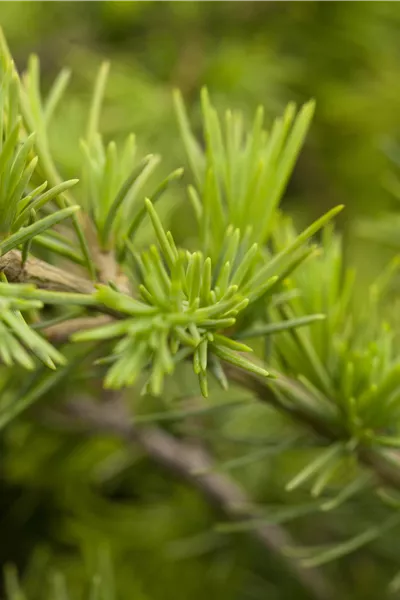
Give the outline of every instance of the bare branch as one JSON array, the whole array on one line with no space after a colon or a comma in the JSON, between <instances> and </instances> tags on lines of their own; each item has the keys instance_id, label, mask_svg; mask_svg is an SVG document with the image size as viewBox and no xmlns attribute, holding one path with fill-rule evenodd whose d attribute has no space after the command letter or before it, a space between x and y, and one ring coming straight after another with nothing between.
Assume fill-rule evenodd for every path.
<instances>
[{"instance_id":1,"label":"bare branch","mask_svg":"<svg viewBox=\"0 0 400 600\"><path fill-rule=\"evenodd\" d=\"M12 250L0 258L0 272L4 272L9 282L14 283L31 283L42 289L54 291L90 294L96 291L92 282L60 268L54 266L44 261L30 257L23 265L20 251Z\"/></svg>"}]
</instances>

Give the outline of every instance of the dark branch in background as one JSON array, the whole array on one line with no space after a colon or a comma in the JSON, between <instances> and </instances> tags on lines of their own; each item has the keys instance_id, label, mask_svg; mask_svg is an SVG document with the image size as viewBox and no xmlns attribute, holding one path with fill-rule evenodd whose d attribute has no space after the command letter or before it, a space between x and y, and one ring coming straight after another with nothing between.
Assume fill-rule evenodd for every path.
<instances>
[{"instance_id":1,"label":"dark branch in background","mask_svg":"<svg viewBox=\"0 0 400 600\"><path fill-rule=\"evenodd\" d=\"M200 474L199 470L210 471L211 459L202 451L178 440L159 429L134 428L120 405L117 411L115 405L100 407L96 405L87 404L70 407L76 419L95 430L115 434L129 442L138 443L155 461L201 490L206 498L216 504L233 520L247 519L254 516L248 499L242 489L224 475L209 472ZM283 404L273 392L272 386L279 385L289 387L297 384L278 373L279 379L273 383L231 365L225 365L228 379L251 392L261 401L270 404L296 421L312 430L320 439L331 442L346 436L346 432L338 430L334 423L328 423L316 413L296 404ZM42 289L48 290L89 294L95 290L93 282L37 259L29 258L23 266L20 252L13 250L0 258L0 272L4 272L10 282L31 283ZM395 452L361 446L357 451L359 461L372 471L382 483L400 490L400 462ZM72 334L81 329L87 329L110 321L111 317L106 314L92 317L88 316L60 323L44 330L46 337L56 344L66 342ZM315 597L322 600L330 597L326 586L318 572L305 571L294 559L285 558L291 569ZM293 543L287 533L279 527L266 526L257 528L254 534L263 545L281 556L283 548ZM102 281L109 276L119 276L118 269L112 265L113 257L109 254L98 261L99 276ZM99 312L109 313L105 307L97 306Z\"/></svg>"},{"instance_id":2,"label":"dark branch in background","mask_svg":"<svg viewBox=\"0 0 400 600\"><path fill-rule=\"evenodd\" d=\"M301 406L294 404L284 404L279 401L273 390L274 386L278 386L288 387L296 385L291 379L279 373L268 367L269 371L278 378L267 382L258 376L242 370L230 364L225 364L224 367L228 380L253 393L261 402L270 404L280 412L288 415L295 421L312 429L315 434L325 440L334 441L340 436L340 432L336 431L316 415L310 412L306 412Z\"/></svg>"},{"instance_id":3,"label":"dark branch in background","mask_svg":"<svg viewBox=\"0 0 400 600\"><path fill-rule=\"evenodd\" d=\"M255 510L246 494L239 485L224 475L213 472L213 462L203 449L182 442L160 429L152 427L138 428L131 423L123 403L119 401L100 405L90 402L69 404L67 409L75 424L83 425L92 432L116 435L129 443L139 444L155 462L200 490L207 500L218 507L232 520L241 520L255 517ZM95 289L92 282L68 273L41 260L30 258L22 266L21 253L14 250L0 258L0 272L4 272L11 283L31 283L42 289L56 291L86 293L92 293ZM293 546L294 542L285 530L275 525L258 526L253 534L263 546L277 555L285 562L293 574L316 600L330 600L333 596L327 584L318 570L304 570L296 559L283 556L284 547ZM75 318L46 328L42 332L54 343L65 343L73 333L109 322L113 318L107 315ZM118 273L109 263L111 257L107 256L107 274Z\"/></svg>"},{"instance_id":4,"label":"dark branch in background","mask_svg":"<svg viewBox=\"0 0 400 600\"><path fill-rule=\"evenodd\" d=\"M251 390L259 400L272 405L280 411L290 416L298 423L305 425L314 432L317 436L330 442L337 440L340 436L340 432L336 431L321 420L303 411L297 406L287 406L279 403L271 390L273 384L267 383L259 377L248 372L242 371L231 365L227 365L226 369L229 380L236 383L247 390ZM361 447L356 450L359 461L373 471L380 482L393 488L400 490L400 461L398 452L394 450L388 450L364 447ZM290 380L279 374L280 379L290 382Z\"/></svg>"},{"instance_id":5,"label":"dark branch in background","mask_svg":"<svg viewBox=\"0 0 400 600\"><path fill-rule=\"evenodd\" d=\"M273 391L273 387L285 384L289 387L295 385L290 379L268 367L269 372L277 376L277 380L272 380L267 383L261 378L246 371L239 369L233 365L225 363L224 367L228 380L253 393L261 402L270 404L277 410L290 416L293 420L310 428L319 436L330 441L335 441L340 433L335 431L315 415L310 412L306 412L299 406L295 404L284 404L280 402Z\"/></svg>"},{"instance_id":6,"label":"dark branch in background","mask_svg":"<svg viewBox=\"0 0 400 600\"><path fill-rule=\"evenodd\" d=\"M64 413L53 414L52 422L87 429L90 433L114 435L130 444L138 444L154 462L198 489L208 501L222 511L231 520L247 520L257 516L257 511L240 485L225 475L213 471L214 464L211 458L203 449L177 439L163 430L156 427L135 427L122 400L118 398L102 404L80 399L63 407ZM279 557L313 599L320 600L333 600L333 592L319 570L314 569L304 569L296 559L284 555L285 548L296 545L294 541L284 529L276 525L260 525L251 533L263 547Z\"/></svg>"},{"instance_id":7,"label":"dark branch in background","mask_svg":"<svg viewBox=\"0 0 400 600\"><path fill-rule=\"evenodd\" d=\"M210 457L200 448L182 442L158 428L137 428L132 425L122 402L102 405L80 402L68 405L69 413L92 431L116 435L129 443L139 444L156 463L193 485L202 492L206 499L224 512L230 519L239 520L251 518L256 514L248 498L240 486L226 476L212 472L213 463ZM95 289L90 281L68 274L63 270L36 259L29 259L22 267L21 254L17 251L12 251L0 259L0 271L4 272L10 282L32 283L43 289L69 292L92 293ZM271 525L258 527L253 534L262 545L285 561L290 570L316 600L329 600L332 596L327 584L318 571L312 570L304 570L297 561L283 555L284 548L295 544L290 537L281 527ZM49 340L55 343L65 343L74 332L110 322L111 318L106 314L95 317L85 317L77 318L46 328L43 332ZM114 270L107 256L107 267L104 271L115 274Z\"/></svg>"}]
</instances>

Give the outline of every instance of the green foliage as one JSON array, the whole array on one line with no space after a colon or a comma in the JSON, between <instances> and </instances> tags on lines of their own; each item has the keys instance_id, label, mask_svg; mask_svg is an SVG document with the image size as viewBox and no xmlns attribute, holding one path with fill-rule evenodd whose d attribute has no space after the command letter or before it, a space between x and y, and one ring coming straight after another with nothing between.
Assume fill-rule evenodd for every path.
<instances>
[{"instance_id":1,"label":"green foliage","mask_svg":"<svg viewBox=\"0 0 400 600\"><path fill-rule=\"evenodd\" d=\"M119 313L129 314L130 319L76 335L75 340L93 341L123 336L109 359L114 362L105 380L106 387L117 388L135 383L138 375L150 365L149 383L143 389L157 395L162 392L164 376L174 371L174 364L193 353L193 369L198 377L203 395L208 395L207 368L209 355L215 373L221 373L220 359L252 372L269 376L268 372L237 353L252 349L217 332L235 325L238 314L250 304L265 297L278 282L309 253L303 250L299 261L298 252L311 236L338 212L339 207L312 225L277 256L265 256L267 264L255 274L255 268L261 257L255 240L265 243L268 231L257 232L252 224L265 222L268 226L275 217L276 207L310 121L312 104L301 110L289 134L294 115L294 106L289 106L282 120L277 120L269 137L262 129L262 110L258 111L254 126L243 147L241 117L227 114L226 149L222 143L218 118L204 90L203 98L208 164L201 174L203 159L189 130L181 99L177 96L178 117L196 180L206 177L201 190L190 187L190 193L203 208L198 216L203 250L215 258L216 268L212 268L211 257L204 258L201 252L178 251L170 232L166 233L150 201L146 205L161 252L154 245L138 258L130 240L145 217L144 209L135 209L135 200L159 159L149 156L131 169L135 154L134 139L129 137L119 158L113 141L105 149L98 131L100 110L108 69L106 63L99 71L89 115L86 141L82 142L85 157L84 174L85 185L83 206L97 230L100 249L114 252L116 260L124 260L129 253L139 269L138 289L142 297L140 301L106 288L101 289L93 296L93 302ZM59 178L48 148L47 124L65 87L66 75L60 73L45 104L40 99L38 61L33 57L21 88L22 110L28 127L39 131L36 143L41 165L55 182ZM4 253L42 233L46 224L53 225L73 211L75 206L63 209L22 230L3 243ZM152 196L153 202L158 199L171 181L182 175L179 169L162 181ZM41 239L41 244L73 260L66 241L61 246ZM82 238L82 229L76 221L75 228L85 255L89 244ZM27 208L41 206L45 201L34 196ZM60 302L60 297L45 293L47 303ZM57 193L67 190L69 184L56 184ZM241 173L241 180L232 181L233 173ZM23 224L26 207L16 222ZM135 271L131 266L131 280L135 284ZM54 199L55 195L44 194L46 201ZM73 299L65 295L65 306ZM243 229L232 227L240 221ZM225 386L225 377L219 376L220 382ZM96 267L90 262L90 273ZM244 220L244 211L250 220ZM192 147L197 148L195 157Z\"/></svg>"},{"instance_id":2,"label":"green foliage","mask_svg":"<svg viewBox=\"0 0 400 600\"><path fill-rule=\"evenodd\" d=\"M98 573L91 579L86 597L90 600L113 600L115 596L110 570L110 565L103 560L101 560L99 566L102 570L102 574ZM43 597L46 597L52 600L69 600L70 597L66 580L62 573L58 572L54 572L47 583L46 590ZM26 600L27 596L22 589L15 568L8 564L5 570L5 578L6 600Z\"/></svg>"},{"instance_id":3,"label":"green foliage","mask_svg":"<svg viewBox=\"0 0 400 600\"><path fill-rule=\"evenodd\" d=\"M344 428L348 437L358 442L365 436L370 437L397 422L398 418L397 400L400 382L396 339L393 318L384 314L385 301L394 275L398 268L399 262L396 258L376 281L372 282L360 305L356 293L355 272L350 269L343 270L343 252L340 237L327 228L324 233L320 255L304 264L292 276L288 289L302 289L302 295L291 299L286 305L270 309L270 319L275 322L278 318L301 319L311 312L321 312L327 316L311 328L282 333L276 340L277 365L284 366L286 372L300 380L300 386L309 397L311 403L321 408L326 407L330 418L334 409L336 425ZM285 246L295 235L290 226L277 242L277 246Z\"/></svg>"},{"instance_id":4,"label":"green foliage","mask_svg":"<svg viewBox=\"0 0 400 600\"><path fill-rule=\"evenodd\" d=\"M0 354L2 362L9 367L16 363L30 370L35 369L35 364L24 348L26 347L51 369L55 369L57 364L64 364L64 357L44 339L29 327L22 314L23 311L36 311L44 306L41 302L34 300L26 300L18 298L18 292L31 291L30 286L18 285L11 286L6 283L0 283Z\"/></svg>"},{"instance_id":5,"label":"green foliage","mask_svg":"<svg viewBox=\"0 0 400 600\"><path fill-rule=\"evenodd\" d=\"M36 187L32 185L32 181L38 161L38 156L33 154L35 134L26 135L22 126L22 119L19 113L19 89L18 80L11 62L4 53L1 57L0 73L1 83L0 108L0 176L1 182L0 213L1 229L0 254L3 255L12 249L22 245L26 249L35 236L44 232L71 215L79 207L74 207L54 212L46 217L38 219L37 212L67 189L76 184L77 180L66 181L46 191L47 181Z\"/></svg>"},{"instance_id":6,"label":"green foliage","mask_svg":"<svg viewBox=\"0 0 400 600\"><path fill-rule=\"evenodd\" d=\"M210 258L204 259L201 252L187 253L177 250L172 236L165 232L151 202L147 200L147 208L152 221L161 251L161 256L156 246L152 246L140 256L132 257L139 269L142 282L139 286L142 302L103 286L96 294L97 301L113 310L130 315L128 319L75 335L75 340L92 341L124 336L113 351L115 361L106 378L105 386L117 388L134 383L139 375L150 362L151 373L145 389L156 395L161 394L164 375L174 372L174 362L193 353L193 368L198 377L203 395L207 396L207 371L208 359L215 363L222 359L264 376L269 376L268 372L237 353L252 349L216 332L234 326L238 314L248 306L249 299L243 296L241 283L252 269L257 259L253 250L242 246L243 260L232 270L239 242L239 230L226 236L237 243L230 261L225 262L217 278L213 273ZM272 286L277 278L272 278L266 282L265 289Z\"/></svg>"},{"instance_id":7,"label":"green foliage","mask_svg":"<svg viewBox=\"0 0 400 600\"><path fill-rule=\"evenodd\" d=\"M257 109L251 130L246 131L242 114L227 111L222 125L216 110L211 104L207 90L203 89L201 95L205 149L203 153L191 130L180 93L175 91L175 105L182 137L196 186L189 186L188 192L199 226L199 236L204 251L213 257L220 252L220 245L227 227L232 225L247 233L251 241L263 244L268 240L276 221L276 211L308 129L314 110L314 101L304 105L297 115L294 104L288 105L282 117L275 120L269 133L263 129L264 112L262 106Z\"/></svg>"},{"instance_id":8,"label":"green foliage","mask_svg":"<svg viewBox=\"0 0 400 600\"><path fill-rule=\"evenodd\" d=\"M139 257L133 250L132 258L140 276L139 291L143 299L139 301L106 287L100 289L95 296L96 300L111 310L129 315L128 319L75 335L74 340L87 341L101 340L124 336L115 348L111 358L115 363L108 373L105 383L107 387L118 388L124 385L132 385L150 362L151 374L144 389L156 395L161 394L164 375L174 372L174 355L180 360L193 353L193 368L198 377L203 395L207 396L207 367L209 354L214 367L220 372L219 359L264 376L269 376L267 371L241 356L237 352L249 352L251 348L217 332L234 327L238 315L252 303L269 293L285 271L284 260L324 222L331 218L336 211L330 213L304 233L280 255L275 258L275 270L271 264L255 274L255 269L260 259L256 243L250 247L248 238L240 241L240 229L228 228L223 245L222 255L217 262L219 270L213 274L211 258L204 259L201 252L193 253L178 251L170 232L165 232L151 202L147 199L146 204L162 254L153 245ZM316 317L308 317L309 323Z\"/></svg>"},{"instance_id":9,"label":"green foliage","mask_svg":"<svg viewBox=\"0 0 400 600\"><path fill-rule=\"evenodd\" d=\"M114 247L121 251L125 239L130 239L140 225L145 213L142 207L137 205L144 186L159 162L161 157L149 154L135 165L135 156L137 151L134 134L128 135L120 154L113 140L105 148L98 130L101 105L105 89L108 68L108 64L104 63L99 72L94 89L91 109L89 115L86 139L81 142L84 157L83 178L85 185L83 196L84 207L92 219L98 233L100 246L105 249ZM153 202L158 200L171 182L181 177L183 170L177 169L161 182L152 195Z\"/></svg>"},{"instance_id":10,"label":"green foliage","mask_svg":"<svg viewBox=\"0 0 400 600\"><path fill-rule=\"evenodd\" d=\"M343 206L332 209L298 234L282 202L311 194L301 224L331 205L331 198L374 197L380 163L371 149L380 131L378 114L392 128L394 112L377 109L384 89L345 88L339 43L328 69L312 43L317 33L332 43L327 14L338 20L334 2L313 19L314 5L298 9L304 21L285 33L287 62L274 73L277 46L268 50L252 2L240 23L251 23L258 34L230 40L205 15L224 15L224 27L233 27L241 11L193 3L186 8L105 2L102 9L119 29L134 21L140 29L138 39L149 42L145 11L159 12L160 21L189 24L190 51L175 72L184 93L174 92L175 111L183 145L178 144L167 92L159 76L178 41L144 44L143 65L159 73L157 82L135 62L110 71L106 62L99 69L91 100L86 102L86 76L92 78L99 59L75 48L69 53L79 78L64 68L49 87L47 65L33 56L19 79L3 40L1 56L0 167L0 422L2 453L0 484L18 496L12 511L4 511L7 529L24 540L23 561L12 546L2 551L1 562L20 562L21 585L11 568L6 573L7 600L134 597L146 600L201 598L303 598L298 584L290 585L285 558L278 569L271 557L226 534L249 532L262 542L272 526L289 528L307 546L278 550L306 569L340 560L322 573L334 577L341 597L374 598L398 569L398 496L399 398L397 258L384 271L378 250L349 269L356 243L354 233L396 247L397 212L380 220L351 223L345 245L330 223ZM176 449L158 462L180 475L193 446L207 448L214 460L190 467L185 479L201 489L206 481L220 482L223 491L239 482L248 492L244 514L233 501L222 508L235 522L215 524L215 517L193 494L161 474L152 462L160 447L152 438L159 431L169 436ZM310 125L315 102L301 103L311 92L318 98L318 121L287 193L287 186ZM357 78L377 67L363 40L355 53ZM115 584L108 579L110 565L94 565L93 555L106 539L116 568ZM223 104L221 96L229 87L229 103L241 105L242 111L218 111L204 87L197 106L197 86L207 79L216 106ZM220 41L211 64L199 65L198 50L211 35ZM301 109L291 103L272 124L268 117L286 103L286 93L278 88L287 79ZM43 570L35 563L38 543L50 546L50 558ZM250 118L246 109L262 98L269 105ZM286 21L279 10L268 7L268 19L277 24ZM94 419L85 422L86 400L94 401ZM181 148L185 151L190 172L177 167ZM31 546L26 522L39 521ZM303 55L289 67L300 37ZM355 28L357 10L343 9ZM330 83L321 85L316 75L321 67ZM389 69L384 72L392 90L398 89ZM392 51L378 61L393 66ZM40 522L35 507L52 516ZM392 178L387 186L397 194L398 183ZM101 23L98 10L87 21ZM370 17L388 8L369 8ZM358 40L369 39L360 25ZM373 583L361 585L367 571ZM398 574L389 587L398 590ZM193 14L205 19L194 26ZM50 57L50 72L59 59ZM87 574L98 573L90 586ZM358 182L355 195L348 181ZM166 213L173 200L173 219ZM118 419L121 404L124 409L122 424Z\"/></svg>"}]
</instances>

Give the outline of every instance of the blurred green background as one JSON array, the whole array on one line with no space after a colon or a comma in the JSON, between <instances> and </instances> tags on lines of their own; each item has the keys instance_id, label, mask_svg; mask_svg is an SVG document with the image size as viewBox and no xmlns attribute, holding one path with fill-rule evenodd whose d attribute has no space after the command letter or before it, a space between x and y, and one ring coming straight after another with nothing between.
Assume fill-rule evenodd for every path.
<instances>
[{"instance_id":1,"label":"blurred green background","mask_svg":"<svg viewBox=\"0 0 400 600\"><path fill-rule=\"evenodd\" d=\"M78 147L94 79L101 60L110 60L112 65L101 127L107 139L135 132L142 155L150 151L162 154L161 174L185 164L171 102L171 89L178 86L184 94L195 127L200 131L199 89L206 84L217 107L240 108L248 116L262 103L271 122L290 100L300 104L312 97L318 102L315 119L283 203L302 225L339 202L348 207L339 224L347 233L351 259L366 276L378 270L393 250L357 240L352 226L365 216L375 219L396 205L384 183L392 167L388 155L396 145L400 130L400 4L391 2L13 2L0 3L0 20L18 67L22 69L31 51L40 55L45 89L62 66L72 67L73 77L52 132L53 147L65 177L77 174ZM283 576L274 558L259 551L248 538L215 535L213 525L219 517L194 492L160 472L137 451L127 453L113 441L57 433L22 421L9 429L0 444L0 532L10 542L0 544L0 562L15 561L34 599L40 600L46 566L64 569L78 599L88 573L111 554L118 591L122 599L149 600L199 600L205 597L232 600L301 598L298 588ZM393 540L326 570L336 580L340 598L377 599L398 565L398 548ZM258 501L281 501L284 461L296 462L295 455L259 463L237 474ZM319 528L337 535L348 534L352 506L334 518L305 519L293 529L302 540L319 541ZM264 408L262 413L252 409L229 422L230 431L282 432L288 425ZM189 208L183 221L171 221L182 237L182 223L191 224ZM366 498L362 513L367 521L370 507ZM184 198L183 192L177 192L177 201Z\"/></svg>"},{"instance_id":2,"label":"blurred green background","mask_svg":"<svg viewBox=\"0 0 400 600\"><path fill-rule=\"evenodd\" d=\"M103 134L113 136L134 130L143 146L162 153L166 169L183 161L182 149L177 136L170 95L171 88L178 86L192 105L192 118L199 119L198 94L200 87L207 84L216 105L238 107L250 115L258 104L263 104L272 120L290 100L299 104L314 96L317 102L317 113L311 133L292 182L289 197L317 213L338 202L344 202L351 211L367 212L386 202L380 182L386 159L383 151L399 128L398 102L400 83L398 75L400 10L393 2L309 2L305 3L255 2L128 2L30 3L6 2L1 5L1 21L18 65L22 67L31 51L39 53L46 82L63 66L70 66L74 72L69 101L65 103L63 119L53 137L59 154L72 170L77 156L73 146L81 131L82 114L99 62L110 59L113 67L103 121Z\"/></svg>"}]
</instances>

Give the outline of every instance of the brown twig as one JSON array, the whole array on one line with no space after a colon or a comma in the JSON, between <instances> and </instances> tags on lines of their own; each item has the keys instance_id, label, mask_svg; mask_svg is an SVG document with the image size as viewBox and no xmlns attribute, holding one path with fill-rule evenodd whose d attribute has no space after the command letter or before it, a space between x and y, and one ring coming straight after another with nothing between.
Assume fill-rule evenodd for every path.
<instances>
[{"instance_id":1,"label":"brown twig","mask_svg":"<svg viewBox=\"0 0 400 600\"><path fill-rule=\"evenodd\" d=\"M32 284L43 290L69 293L92 294L96 291L96 287L92 281L68 272L64 269L57 267L39 259L30 257L23 263L20 251L16 250L13 250L0 257L0 273L4 273L10 283L21 283ZM62 336L62 330L68 332L68 326L64 324L58 328L58 334L55 333L56 329L52 330L53 334L58 336L58 342L67 341L70 334L66 336ZM95 306L94 308L105 314L116 316L118 313L104 306ZM121 285L122 291L128 292L127 281L123 275L119 275L118 281Z\"/></svg>"},{"instance_id":2,"label":"brown twig","mask_svg":"<svg viewBox=\"0 0 400 600\"><path fill-rule=\"evenodd\" d=\"M98 237L93 224L89 218L84 218L84 232L90 248L92 257L97 269L98 281L104 284L108 284L110 281L114 282L121 291L129 294L131 290L130 284L128 278L123 272L120 265L115 258L114 251L112 250L105 250L100 247Z\"/></svg>"},{"instance_id":3,"label":"brown twig","mask_svg":"<svg viewBox=\"0 0 400 600\"><path fill-rule=\"evenodd\" d=\"M47 290L63 292L70 292L86 294L92 294L95 290L93 283L86 279L75 275L39 259L29 257L24 265L22 262L21 252L13 249L0 258L0 271L5 274L9 282L14 283L31 283L42 289Z\"/></svg>"},{"instance_id":4,"label":"brown twig","mask_svg":"<svg viewBox=\"0 0 400 600\"><path fill-rule=\"evenodd\" d=\"M182 441L156 427L136 427L129 416L122 400L118 399L101 404L92 402L85 399L68 403L65 408L64 417L56 421L60 424L66 422L71 425L87 428L91 434L109 434L117 436L129 444L138 444L154 462L197 488L209 502L224 512L227 517L234 521L251 519L257 515L257 511L240 485L225 475L215 471L212 459L202 448ZM295 577L315 600L328 600L333 598L333 593L321 572L315 569L304 569L297 560L284 554L285 548L295 545L294 539L280 526L258 524L252 533L259 543L283 561Z\"/></svg>"}]
</instances>

